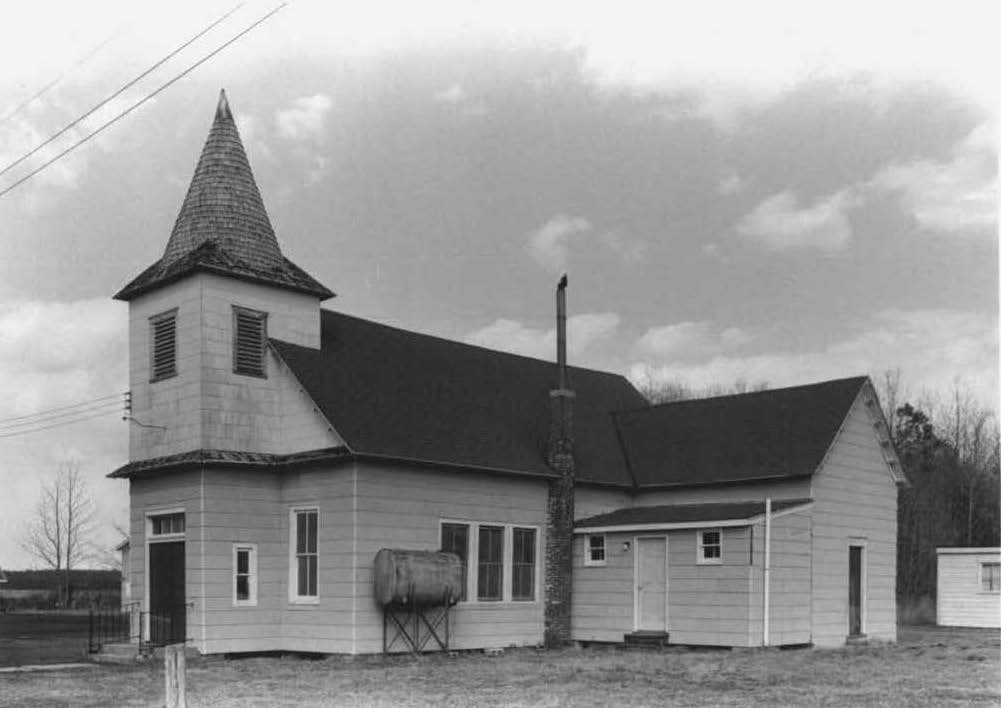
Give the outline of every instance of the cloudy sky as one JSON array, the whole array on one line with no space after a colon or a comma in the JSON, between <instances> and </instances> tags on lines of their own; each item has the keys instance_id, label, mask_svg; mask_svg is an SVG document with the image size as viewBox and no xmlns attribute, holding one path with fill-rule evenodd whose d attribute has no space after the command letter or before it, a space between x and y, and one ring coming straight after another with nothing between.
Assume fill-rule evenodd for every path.
<instances>
[{"instance_id":1,"label":"cloudy sky","mask_svg":"<svg viewBox=\"0 0 1001 708\"><path fill-rule=\"evenodd\" d=\"M298 0L100 135L0 199L0 489L0 567L25 567L33 562L15 544L42 480L68 459L80 462L106 520L126 518L127 486L103 476L127 460L127 426L107 405L87 421L25 433L24 416L120 393L127 388L126 307L109 296L161 255L212 118L219 89L226 89L284 253L339 294L327 307L411 329L543 357L554 352L552 293L559 274L568 271L572 362L622 372L637 381L682 381L692 386L767 381L772 387L900 368L910 392L945 391L957 377L986 405L998 405L998 237L995 43L988 3L685 4L579 3L329 3ZM40 2L20 4L0 32L0 170L92 107L234 6L230 3ZM0 191L191 65L275 6L251 0L173 59L30 158L0 176ZM116 540L106 523L100 541Z\"/></svg>"}]
</instances>

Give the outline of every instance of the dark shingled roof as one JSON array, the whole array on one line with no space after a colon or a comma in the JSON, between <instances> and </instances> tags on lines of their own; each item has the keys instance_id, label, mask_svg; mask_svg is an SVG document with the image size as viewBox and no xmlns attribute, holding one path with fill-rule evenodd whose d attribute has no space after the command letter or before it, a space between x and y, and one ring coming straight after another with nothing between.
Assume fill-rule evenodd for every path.
<instances>
[{"instance_id":1,"label":"dark shingled roof","mask_svg":"<svg viewBox=\"0 0 1001 708\"><path fill-rule=\"evenodd\" d=\"M549 425L549 391L556 386L556 364L402 330L322 309L322 350L315 350L272 339L273 346L354 453L551 477L554 472L545 464ZM576 476L582 481L628 487L632 484L617 439L611 412L646 405L641 395L621 375L569 367L571 382L577 394L574 410Z\"/></svg>"},{"instance_id":2,"label":"dark shingled roof","mask_svg":"<svg viewBox=\"0 0 1001 708\"><path fill-rule=\"evenodd\" d=\"M350 458L350 452L343 446L287 454L278 454L210 449L200 449L159 457L133 461L123 465L107 475L111 478L130 478L153 474L158 474L166 470L196 467L223 467L230 469L237 467L259 469L282 469L297 465L331 461Z\"/></svg>"},{"instance_id":3,"label":"dark shingled roof","mask_svg":"<svg viewBox=\"0 0 1001 708\"><path fill-rule=\"evenodd\" d=\"M333 293L283 256L256 184L224 92L222 91L212 126L163 256L115 295L116 299L129 300L147 291L178 279L195 271L215 272L315 295L322 299L331 298Z\"/></svg>"},{"instance_id":4,"label":"dark shingled roof","mask_svg":"<svg viewBox=\"0 0 1001 708\"><path fill-rule=\"evenodd\" d=\"M765 514L765 500L732 502L629 507L575 521L576 528L597 528L623 526L748 520ZM772 501L772 513L811 503L813 499L802 498Z\"/></svg>"},{"instance_id":5,"label":"dark shingled roof","mask_svg":"<svg viewBox=\"0 0 1001 708\"><path fill-rule=\"evenodd\" d=\"M678 402L617 413L615 417L628 460L638 488L688 486L810 476L815 472L842 425L854 400L867 381L868 377L855 377L814 384L752 393Z\"/></svg>"}]
</instances>

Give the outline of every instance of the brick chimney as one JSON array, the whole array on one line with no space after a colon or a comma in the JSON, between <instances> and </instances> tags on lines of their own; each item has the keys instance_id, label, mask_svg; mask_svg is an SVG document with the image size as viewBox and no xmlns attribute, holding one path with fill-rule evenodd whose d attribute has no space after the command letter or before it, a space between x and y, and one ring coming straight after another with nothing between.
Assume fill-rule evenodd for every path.
<instances>
[{"instance_id":1,"label":"brick chimney","mask_svg":"<svg viewBox=\"0 0 1001 708\"><path fill-rule=\"evenodd\" d=\"M557 287L557 387L550 391L550 430L547 454L548 465L558 475L549 481L547 507L545 583L545 643L548 648L569 644L571 634L572 562L574 511L573 407L575 393L570 387L566 364L566 306L565 291L568 277L564 274Z\"/></svg>"}]
</instances>

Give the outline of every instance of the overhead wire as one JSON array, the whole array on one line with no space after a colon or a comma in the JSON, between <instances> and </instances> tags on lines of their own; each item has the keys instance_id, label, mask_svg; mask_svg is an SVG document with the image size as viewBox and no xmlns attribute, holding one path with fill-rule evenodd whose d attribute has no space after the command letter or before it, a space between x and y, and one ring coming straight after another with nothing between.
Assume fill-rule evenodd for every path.
<instances>
[{"instance_id":1,"label":"overhead wire","mask_svg":"<svg viewBox=\"0 0 1001 708\"><path fill-rule=\"evenodd\" d=\"M240 2L206 27L125 84L112 94L66 125L61 129L20 157L5 166L0 172L0 177L32 156L103 107L157 69L228 18L246 3Z\"/></svg>"},{"instance_id":2,"label":"overhead wire","mask_svg":"<svg viewBox=\"0 0 1001 708\"><path fill-rule=\"evenodd\" d=\"M94 405L102 401L114 399L120 399L125 395L122 393L115 393L102 396L86 401L52 408L34 412L36 413L27 414L0 419L0 426L9 422L42 416L60 411L86 406Z\"/></svg>"},{"instance_id":3,"label":"overhead wire","mask_svg":"<svg viewBox=\"0 0 1001 708\"><path fill-rule=\"evenodd\" d=\"M9 111L0 118L0 124L4 123L15 116L26 107L49 91L64 78L88 61L113 40L115 36L121 31L122 24L97 45L83 57L79 59L36 92Z\"/></svg>"},{"instance_id":4,"label":"overhead wire","mask_svg":"<svg viewBox=\"0 0 1001 708\"><path fill-rule=\"evenodd\" d=\"M255 28L272 17L290 3L286 1L276 7L218 47L138 101L106 122L89 134L68 147L46 162L26 175L0 191L1 198L69 153L99 134L107 128L139 107L172 85Z\"/></svg>"},{"instance_id":5,"label":"overhead wire","mask_svg":"<svg viewBox=\"0 0 1001 708\"><path fill-rule=\"evenodd\" d=\"M65 421L57 422L24 430L12 431L4 431L0 432L0 439L33 433L54 428L92 420L109 415L115 412L114 410L108 410L91 414L91 415Z\"/></svg>"},{"instance_id":6,"label":"overhead wire","mask_svg":"<svg viewBox=\"0 0 1001 708\"><path fill-rule=\"evenodd\" d=\"M95 412L121 410L125 403L118 401L108 401L86 408L82 408L65 412L52 414L41 417L9 423L0 423L0 432L4 432L15 429L31 427L40 424L52 422L62 419L68 419Z\"/></svg>"}]
</instances>

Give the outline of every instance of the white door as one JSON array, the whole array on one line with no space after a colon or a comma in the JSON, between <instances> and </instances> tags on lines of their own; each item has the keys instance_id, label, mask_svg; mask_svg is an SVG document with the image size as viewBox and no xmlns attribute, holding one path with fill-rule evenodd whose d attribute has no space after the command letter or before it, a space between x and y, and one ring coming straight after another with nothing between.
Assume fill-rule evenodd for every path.
<instances>
[{"instance_id":1,"label":"white door","mask_svg":"<svg viewBox=\"0 0 1001 708\"><path fill-rule=\"evenodd\" d=\"M637 538L636 561L638 565L636 572L637 583L636 592L636 622L638 630L666 631L667 566L666 551L667 538Z\"/></svg>"}]
</instances>

